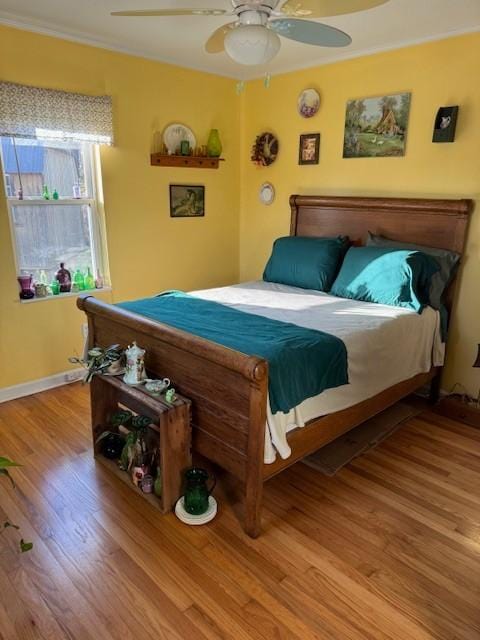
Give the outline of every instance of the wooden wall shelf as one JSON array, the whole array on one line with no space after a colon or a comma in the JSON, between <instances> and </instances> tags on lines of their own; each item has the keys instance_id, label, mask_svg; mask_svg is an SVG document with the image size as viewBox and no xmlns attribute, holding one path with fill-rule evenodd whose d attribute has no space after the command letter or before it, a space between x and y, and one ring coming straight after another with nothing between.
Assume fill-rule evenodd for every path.
<instances>
[{"instance_id":1,"label":"wooden wall shelf","mask_svg":"<svg viewBox=\"0 0 480 640\"><path fill-rule=\"evenodd\" d=\"M225 160L221 158L191 156L165 155L159 153L151 154L151 166L178 167L202 168L207 169L218 169L219 163Z\"/></svg>"}]
</instances>

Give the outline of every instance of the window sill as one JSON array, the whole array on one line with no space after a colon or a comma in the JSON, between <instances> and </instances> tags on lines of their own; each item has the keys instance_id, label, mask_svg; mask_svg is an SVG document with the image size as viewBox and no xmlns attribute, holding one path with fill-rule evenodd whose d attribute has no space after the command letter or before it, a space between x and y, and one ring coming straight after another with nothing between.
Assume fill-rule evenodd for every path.
<instances>
[{"instance_id":1,"label":"window sill","mask_svg":"<svg viewBox=\"0 0 480 640\"><path fill-rule=\"evenodd\" d=\"M62 299L66 298L77 297L81 295L86 294L94 295L98 293L109 292L113 291L111 286L105 286L104 288L98 289L85 290L76 292L61 293L57 295L51 295L44 297L36 297L29 299L23 300L19 298L14 301L23 304L28 304Z\"/></svg>"}]
</instances>

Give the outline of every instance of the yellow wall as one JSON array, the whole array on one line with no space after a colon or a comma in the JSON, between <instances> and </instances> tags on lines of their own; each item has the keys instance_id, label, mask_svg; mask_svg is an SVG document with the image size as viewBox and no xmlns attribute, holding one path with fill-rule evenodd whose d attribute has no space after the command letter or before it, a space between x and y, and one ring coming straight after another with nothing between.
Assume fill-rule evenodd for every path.
<instances>
[{"instance_id":1,"label":"yellow wall","mask_svg":"<svg viewBox=\"0 0 480 640\"><path fill-rule=\"evenodd\" d=\"M116 144L113 148L102 147L101 154L109 253L113 292L103 296L114 301L152 294L166 288L190 289L231 283L238 280L239 158L239 110L234 81L219 77L0 26L0 80L92 94L108 94L113 97ZM24 304L18 303L18 291L3 186L0 187L0 388L51 375L68 369L67 358L82 347L81 328L83 316L75 307L75 297ZM219 170L165 169L148 165L153 132L172 122L185 123L193 129L199 142L205 144L209 129L215 127L220 130L226 161ZM190 183L206 185L206 217L199 219L170 219L168 205L168 183Z\"/></svg>"},{"instance_id":2,"label":"yellow wall","mask_svg":"<svg viewBox=\"0 0 480 640\"><path fill-rule=\"evenodd\" d=\"M235 81L0 26L0 76L2 80L94 94L104 93L113 95L116 147L102 148L101 157L113 293L103 297L113 301L150 294L169 286L187 289L219 285L260 276L274 238L288 233L289 221L288 197L291 193L449 197L480 197L480 129L477 116L480 111L480 33L351 60L274 77L267 91L261 81L248 82L245 95L235 96ZM18 302L8 220L3 196L0 192L0 388L66 370L68 356L81 347L80 327L83 319L72 298L23 305ZM347 99L410 90L412 98L406 155L402 158L341 159L345 105ZM480 334L478 283L480 279L480 225L478 212L473 217L451 334L445 388L459 380L474 394L480 381L471 366ZM201 140L212 126L219 127L227 160L218 171L172 170L149 166L148 157L154 131L175 120L190 125ZM207 215L204 219L170 220L168 212L168 183L205 183ZM461 105L455 144L431 144L433 118L438 106L457 104ZM275 132L280 140L280 154L273 167L258 169L248 159L255 136L265 129ZM297 166L299 133L320 131L322 136L319 166ZM323 101L318 115L307 121L296 114L296 102L299 92L310 85L318 87ZM258 204L258 188L264 180L272 181L278 191L275 203L268 208Z\"/></svg>"},{"instance_id":3,"label":"yellow wall","mask_svg":"<svg viewBox=\"0 0 480 640\"><path fill-rule=\"evenodd\" d=\"M274 238L288 234L290 214L287 199L291 193L347 195L450 197L470 197L480 199L480 85L478 78L480 67L480 34L473 34L327 65L274 77L269 89L265 90L261 81L249 82L244 99L244 149L242 155L242 198L240 236L240 276L242 280L260 277ZM342 159L342 151L345 108L347 99L401 92L410 90L412 97L406 154L401 158ZM472 366L480 336L480 202L471 222L465 261L451 330L448 361L443 386L448 389L456 380L466 385L472 394L477 393L480 377ZM438 106L461 105L455 144L432 144L431 139L434 116ZM248 153L256 135L266 130L274 132L279 138L280 150L277 160L270 168L258 168L249 161ZM321 132L320 162L318 166L298 166L298 136L307 132ZM299 92L310 86L318 87L322 101L318 115L306 121L297 114L296 103ZM263 181L270 181L276 186L277 198L273 205L266 207L258 202L258 189Z\"/></svg>"}]
</instances>

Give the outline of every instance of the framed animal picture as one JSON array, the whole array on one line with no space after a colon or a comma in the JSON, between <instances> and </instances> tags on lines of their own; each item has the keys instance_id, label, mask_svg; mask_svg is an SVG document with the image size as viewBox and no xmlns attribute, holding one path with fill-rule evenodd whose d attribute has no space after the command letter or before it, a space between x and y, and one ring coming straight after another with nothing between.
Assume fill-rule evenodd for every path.
<instances>
[{"instance_id":1,"label":"framed animal picture","mask_svg":"<svg viewBox=\"0 0 480 640\"><path fill-rule=\"evenodd\" d=\"M320 133L313 133L309 134L301 134L299 140L299 156L298 163L301 165L310 165L319 163L320 137Z\"/></svg>"},{"instance_id":2,"label":"framed animal picture","mask_svg":"<svg viewBox=\"0 0 480 640\"><path fill-rule=\"evenodd\" d=\"M170 196L170 217L201 217L205 215L205 187L202 185L178 185L172 184L169 186Z\"/></svg>"},{"instance_id":3,"label":"framed animal picture","mask_svg":"<svg viewBox=\"0 0 480 640\"><path fill-rule=\"evenodd\" d=\"M411 93L401 93L378 97L355 99L347 102L346 110L343 154L343 158L376 157L396 157L405 155L405 148L411 97Z\"/></svg>"}]
</instances>

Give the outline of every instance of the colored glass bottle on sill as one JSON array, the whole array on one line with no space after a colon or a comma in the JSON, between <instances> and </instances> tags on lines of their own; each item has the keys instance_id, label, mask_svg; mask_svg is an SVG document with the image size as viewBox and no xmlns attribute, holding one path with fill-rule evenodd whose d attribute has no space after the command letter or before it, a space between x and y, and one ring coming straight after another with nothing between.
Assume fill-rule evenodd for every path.
<instances>
[{"instance_id":1,"label":"colored glass bottle on sill","mask_svg":"<svg viewBox=\"0 0 480 640\"><path fill-rule=\"evenodd\" d=\"M97 269L97 277L95 280L95 287L96 289L100 289L103 288L104 284L104 280L99 269Z\"/></svg>"},{"instance_id":2,"label":"colored glass bottle on sill","mask_svg":"<svg viewBox=\"0 0 480 640\"><path fill-rule=\"evenodd\" d=\"M50 283L50 288L52 295L59 295L60 291L60 285L57 279L53 280L51 284Z\"/></svg>"},{"instance_id":3,"label":"colored glass bottle on sill","mask_svg":"<svg viewBox=\"0 0 480 640\"><path fill-rule=\"evenodd\" d=\"M77 268L74 274L73 281L75 285L76 291L81 291L85 289L85 285L84 276L82 272L81 272L79 268Z\"/></svg>"},{"instance_id":4,"label":"colored glass bottle on sill","mask_svg":"<svg viewBox=\"0 0 480 640\"><path fill-rule=\"evenodd\" d=\"M59 293L66 293L71 291L71 286L72 282L71 275L69 270L65 268L65 264L61 261L60 268L56 274L56 279L59 284Z\"/></svg>"},{"instance_id":5,"label":"colored glass bottle on sill","mask_svg":"<svg viewBox=\"0 0 480 640\"><path fill-rule=\"evenodd\" d=\"M21 290L19 294L20 299L25 300L31 299L34 297L33 282L33 277L30 273L30 275L20 275L17 279L20 286Z\"/></svg>"},{"instance_id":6,"label":"colored glass bottle on sill","mask_svg":"<svg viewBox=\"0 0 480 640\"><path fill-rule=\"evenodd\" d=\"M90 267L87 267L86 273L84 279L84 289L86 290L90 290L95 288L95 280L91 272L91 271Z\"/></svg>"},{"instance_id":7,"label":"colored glass bottle on sill","mask_svg":"<svg viewBox=\"0 0 480 640\"><path fill-rule=\"evenodd\" d=\"M49 190L47 185L45 183L44 187L43 185L42 198L46 200L50 200L50 195Z\"/></svg>"},{"instance_id":8,"label":"colored glass bottle on sill","mask_svg":"<svg viewBox=\"0 0 480 640\"><path fill-rule=\"evenodd\" d=\"M57 190L55 189L53 192L52 196L53 200L59 200L59 195Z\"/></svg>"}]
</instances>

